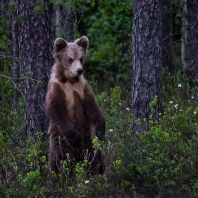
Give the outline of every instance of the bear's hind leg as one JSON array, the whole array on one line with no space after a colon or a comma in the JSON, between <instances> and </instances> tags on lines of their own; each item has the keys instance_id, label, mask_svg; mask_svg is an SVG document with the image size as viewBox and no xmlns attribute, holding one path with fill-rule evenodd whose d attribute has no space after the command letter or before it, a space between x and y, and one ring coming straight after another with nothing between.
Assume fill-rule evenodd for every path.
<instances>
[{"instance_id":1,"label":"bear's hind leg","mask_svg":"<svg viewBox=\"0 0 198 198\"><path fill-rule=\"evenodd\" d=\"M62 170L61 161L66 160L67 160L67 154L68 154L70 159L73 159L74 154L74 150L72 148L68 143L66 140L61 140L63 141L60 141L56 144L55 145L51 145L50 148L49 158L50 166L51 170L55 172L56 174L63 171L60 170ZM68 164L69 166L72 164ZM73 161L71 160L70 160L71 162Z\"/></svg>"},{"instance_id":2,"label":"bear's hind leg","mask_svg":"<svg viewBox=\"0 0 198 198\"><path fill-rule=\"evenodd\" d=\"M89 161L89 165L87 165L86 169L86 173L87 175L92 174L90 175L99 174L104 174L105 170L105 160L102 151L99 149L95 149L93 148L92 137L92 132L90 128L89 128L85 130L84 139L84 150L86 150L86 154L84 158L88 160Z\"/></svg>"},{"instance_id":3,"label":"bear's hind leg","mask_svg":"<svg viewBox=\"0 0 198 198\"><path fill-rule=\"evenodd\" d=\"M105 170L105 160L103 155L101 151L102 150L98 150L92 149L91 153L90 151L89 154L89 160L87 160L91 163L87 166L86 173L87 175L92 174L90 175L100 174L104 174Z\"/></svg>"},{"instance_id":4,"label":"bear's hind leg","mask_svg":"<svg viewBox=\"0 0 198 198\"><path fill-rule=\"evenodd\" d=\"M63 153L62 149L57 146L54 146L54 147L50 149L49 159L51 171L54 171L55 173L59 173L61 169L61 161L65 159L64 154L65 156L66 154L64 153L63 155Z\"/></svg>"}]
</instances>

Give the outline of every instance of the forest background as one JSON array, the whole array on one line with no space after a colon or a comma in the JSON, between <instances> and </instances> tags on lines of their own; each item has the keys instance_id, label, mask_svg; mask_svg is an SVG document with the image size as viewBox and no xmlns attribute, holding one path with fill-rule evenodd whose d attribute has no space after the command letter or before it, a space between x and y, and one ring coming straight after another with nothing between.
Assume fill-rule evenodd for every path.
<instances>
[{"instance_id":1,"label":"forest background","mask_svg":"<svg viewBox=\"0 0 198 198\"><path fill-rule=\"evenodd\" d=\"M167 0L161 1L153 0L137 1L121 0L96 1L28 0L1 0L0 15L0 157L0 197L7 197L169 197L198 197L198 134L197 113L198 91L197 87L198 63L198 2L194 0ZM53 42L57 37L64 37L67 41L71 41L85 34L89 38L90 46L84 68L84 75L91 85L106 120L106 141L101 142L94 138L94 147L103 149L106 159L106 174L88 178L84 177L84 168L86 161L75 165L75 177L69 177L68 163L64 161L65 173L56 178L50 176L48 162L48 156L49 146L47 134L48 121L44 114L43 107L50 71L53 64L52 54ZM142 89L147 87L142 86L146 80L155 78L155 83L148 82L148 92L138 90L135 85L139 84ZM145 60L145 64L135 67L139 57ZM138 103L134 99L135 92L142 100ZM149 51L153 61L149 59L144 51ZM140 107L143 112L141 117L136 107ZM136 78L139 71L143 78ZM145 42L150 44L149 48L144 47ZM145 23L145 18L149 19L149 24ZM140 48L142 53L137 53ZM153 86L157 89L149 89Z\"/></svg>"}]
</instances>

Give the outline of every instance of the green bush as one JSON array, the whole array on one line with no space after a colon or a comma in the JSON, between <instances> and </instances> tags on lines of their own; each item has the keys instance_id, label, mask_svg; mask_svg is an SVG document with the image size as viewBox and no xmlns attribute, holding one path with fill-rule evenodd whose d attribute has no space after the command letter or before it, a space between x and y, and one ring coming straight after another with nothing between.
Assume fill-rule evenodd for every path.
<instances>
[{"instance_id":1,"label":"green bush","mask_svg":"<svg viewBox=\"0 0 198 198\"><path fill-rule=\"evenodd\" d=\"M149 131L144 133L136 132L133 133L133 138L131 139L128 133L124 134L126 142L120 143L121 146L117 152L120 154L113 165L117 177L125 181L130 182L128 186L135 187L136 190L143 193L149 192L155 197L177 197L182 196L197 197L198 195L197 187L198 161L198 134L197 121L198 117L196 107L190 107L185 110L180 111L170 110L166 111L158 124L152 127Z\"/></svg>"}]
</instances>

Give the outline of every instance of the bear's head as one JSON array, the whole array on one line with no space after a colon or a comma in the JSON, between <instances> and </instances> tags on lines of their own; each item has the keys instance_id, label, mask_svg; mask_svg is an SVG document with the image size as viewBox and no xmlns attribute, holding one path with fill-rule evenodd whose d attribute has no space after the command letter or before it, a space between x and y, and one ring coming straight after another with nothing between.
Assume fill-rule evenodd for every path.
<instances>
[{"instance_id":1,"label":"bear's head","mask_svg":"<svg viewBox=\"0 0 198 198\"><path fill-rule=\"evenodd\" d=\"M56 67L58 67L57 70L68 79L75 78L81 75L83 71L83 66L82 66L85 59L87 50L89 46L89 41L87 37L86 36L82 36L82 37L78 39L71 43L66 41L62 38L57 38L54 43L53 56L55 58L56 62Z\"/></svg>"}]
</instances>

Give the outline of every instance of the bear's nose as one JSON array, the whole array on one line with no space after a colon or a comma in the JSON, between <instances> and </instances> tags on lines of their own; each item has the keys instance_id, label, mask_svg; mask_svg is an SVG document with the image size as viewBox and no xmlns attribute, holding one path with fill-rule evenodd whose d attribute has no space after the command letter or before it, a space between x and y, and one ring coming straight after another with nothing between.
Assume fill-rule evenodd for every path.
<instances>
[{"instance_id":1,"label":"bear's nose","mask_svg":"<svg viewBox=\"0 0 198 198\"><path fill-rule=\"evenodd\" d=\"M82 68L78 68L80 69L76 69L78 70L76 71L79 77L83 72L83 69Z\"/></svg>"}]
</instances>

